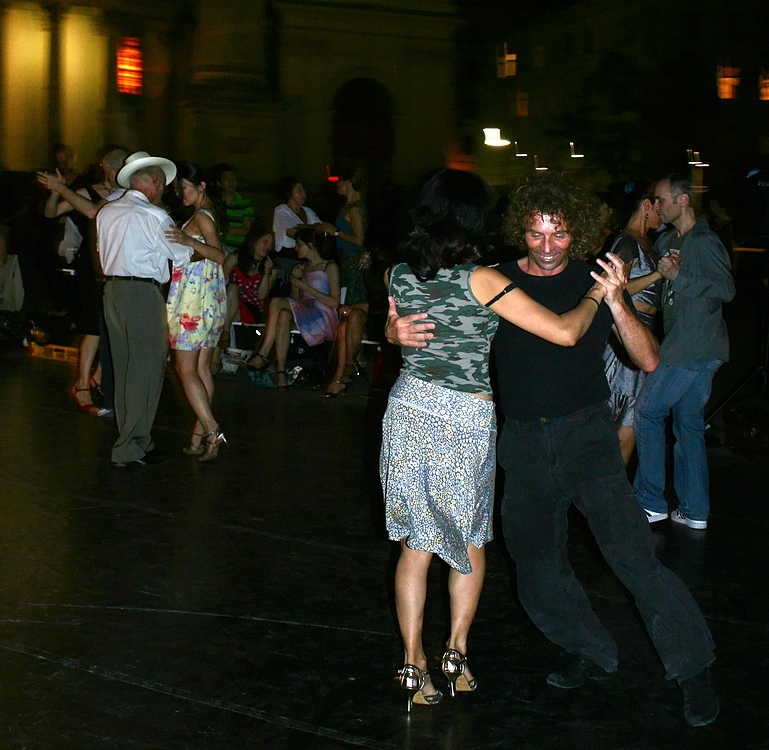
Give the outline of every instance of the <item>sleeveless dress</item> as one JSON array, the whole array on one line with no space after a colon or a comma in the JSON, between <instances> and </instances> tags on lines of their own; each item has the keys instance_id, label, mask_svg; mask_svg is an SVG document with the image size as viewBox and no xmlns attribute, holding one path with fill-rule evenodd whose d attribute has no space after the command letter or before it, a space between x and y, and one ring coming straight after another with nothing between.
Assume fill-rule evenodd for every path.
<instances>
[{"instance_id":1,"label":"sleeveless dress","mask_svg":"<svg viewBox=\"0 0 769 750\"><path fill-rule=\"evenodd\" d=\"M177 350L186 350L191 351L215 347L221 334L226 314L226 302L225 281L221 265L208 259L204 259L183 266L173 268L170 288L167 303L167 311L170 348ZM200 210L213 220L215 219L208 209ZM192 238L204 243L204 237L197 235ZM184 230L195 215L182 226Z\"/></svg>"},{"instance_id":2,"label":"sleeveless dress","mask_svg":"<svg viewBox=\"0 0 769 750\"><path fill-rule=\"evenodd\" d=\"M606 376L610 391L609 405L616 427L633 426L635 403L647 374L633 364L620 341L612 333L603 354ZM656 268L656 261L634 236L622 233L616 239L611 250L626 263L638 262L630 270L629 279L633 279L653 272ZM643 303L661 310L661 282L656 282L632 297L633 301ZM651 330L654 323L653 315L636 310L636 315L643 324Z\"/></svg>"},{"instance_id":3,"label":"sleeveless dress","mask_svg":"<svg viewBox=\"0 0 769 750\"><path fill-rule=\"evenodd\" d=\"M368 301L363 273L359 267L361 256L365 251L365 247L361 246L338 237L336 241L336 258L340 271L340 285L346 288L345 304L351 305ZM344 213L340 213L336 218L335 225L339 231L354 236L353 226ZM345 207L347 208L362 207L362 202L356 202ZM368 220L365 221L364 232L368 226Z\"/></svg>"},{"instance_id":4,"label":"sleeveless dress","mask_svg":"<svg viewBox=\"0 0 769 750\"><path fill-rule=\"evenodd\" d=\"M241 322L247 324L252 324L262 319L262 314L264 310L264 301L258 298L258 291L263 275L258 272L250 276L243 273L239 266L236 266L231 276L231 281L238 286L240 302L239 301L240 318Z\"/></svg>"},{"instance_id":5,"label":"sleeveless dress","mask_svg":"<svg viewBox=\"0 0 769 750\"><path fill-rule=\"evenodd\" d=\"M324 341L333 341L338 324L337 310L322 303L302 289L299 299L286 298L292 310L296 324L304 340L311 346L315 346ZM307 273L303 279L314 289L325 294L330 294L330 282L325 270L318 270Z\"/></svg>"},{"instance_id":6,"label":"sleeveless dress","mask_svg":"<svg viewBox=\"0 0 769 750\"><path fill-rule=\"evenodd\" d=\"M492 519L496 465L496 422L494 402L470 394L490 395L489 368L490 345L498 324L498 316L476 299L470 288L470 277L475 267L471 264L440 270L434 280L420 282L403 263L391 271L390 292L395 298L400 316L429 309L431 321L436 324L435 339L424 349L403 348L404 366L390 393L383 424L383 437L380 455L380 476L385 499L386 526L390 540L406 539L410 549L435 553L463 575L472 572L467 550L469 543L480 549L494 536Z\"/></svg>"}]
</instances>

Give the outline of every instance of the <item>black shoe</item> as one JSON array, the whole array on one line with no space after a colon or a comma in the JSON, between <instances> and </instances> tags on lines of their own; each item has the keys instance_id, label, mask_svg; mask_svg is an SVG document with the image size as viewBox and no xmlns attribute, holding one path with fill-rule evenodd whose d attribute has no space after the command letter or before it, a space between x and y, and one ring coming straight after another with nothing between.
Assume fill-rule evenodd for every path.
<instances>
[{"instance_id":1,"label":"black shoe","mask_svg":"<svg viewBox=\"0 0 769 750\"><path fill-rule=\"evenodd\" d=\"M714 691L711 681L709 668L705 668L695 676L679 682L683 695L684 709L684 715L688 724L693 727L704 726L714 721L719 714L719 703Z\"/></svg>"},{"instance_id":2,"label":"black shoe","mask_svg":"<svg viewBox=\"0 0 769 750\"><path fill-rule=\"evenodd\" d=\"M142 458L126 462L113 462L113 465L117 467L138 466L142 467L159 465L166 462L168 460L168 456L167 452L160 449L153 449L153 450L145 454Z\"/></svg>"},{"instance_id":3,"label":"black shoe","mask_svg":"<svg viewBox=\"0 0 769 750\"><path fill-rule=\"evenodd\" d=\"M547 683L555 687L563 689L571 689L583 686L588 680L603 681L610 678L610 673L594 662L579 654L564 671L559 673L555 672L550 674L547 678Z\"/></svg>"}]
</instances>

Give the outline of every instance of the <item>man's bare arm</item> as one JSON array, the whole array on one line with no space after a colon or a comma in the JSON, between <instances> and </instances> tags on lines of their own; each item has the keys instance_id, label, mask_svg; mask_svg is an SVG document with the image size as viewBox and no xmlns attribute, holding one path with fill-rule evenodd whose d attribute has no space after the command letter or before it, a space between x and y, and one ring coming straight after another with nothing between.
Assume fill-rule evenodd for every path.
<instances>
[{"instance_id":1,"label":"man's bare arm","mask_svg":"<svg viewBox=\"0 0 769 750\"><path fill-rule=\"evenodd\" d=\"M652 372L659 365L659 343L650 330L645 327L623 299L609 305L614 319L614 331L622 343L634 364L646 372Z\"/></svg>"}]
</instances>

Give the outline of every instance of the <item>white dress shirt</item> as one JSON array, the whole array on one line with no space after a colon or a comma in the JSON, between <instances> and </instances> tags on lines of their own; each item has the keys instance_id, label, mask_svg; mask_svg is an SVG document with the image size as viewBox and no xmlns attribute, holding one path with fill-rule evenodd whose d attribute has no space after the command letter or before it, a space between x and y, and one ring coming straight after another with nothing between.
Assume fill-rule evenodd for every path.
<instances>
[{"instance_id":1,"label":"white dress shirt","mask_svg":"<svg viewBox=\"0 0 769 750\"><path fill-rule=\"evenodd\" d=\"M162 284L169 280L168 259L176 266L186 266L192 254L192 249L184 245L170 242L165 238L165 231L173 226L173 222L163 209L150 203L144 194L131 188L121 197L106 204L97 215L97 248L105 276L131 276L154 279Z\"/></svg>"},{"instance_id":2,"label":"white dress shirt","mask_svg":"<svg viewBox=\"0 0 769 750\"><path fill-rule=\"evenodd\" d=\"M275 208L273 220L273 231L275 235L275 248L278 253L284 248L291 248L295 247L295 240L286 235L286 231L291 228L296 227L303 224L302 220L289 208L287 204L281 204ZM314 211L308 207L304 206L308 225L314 225L322 222Z\"/></svg>"}]
</instances>

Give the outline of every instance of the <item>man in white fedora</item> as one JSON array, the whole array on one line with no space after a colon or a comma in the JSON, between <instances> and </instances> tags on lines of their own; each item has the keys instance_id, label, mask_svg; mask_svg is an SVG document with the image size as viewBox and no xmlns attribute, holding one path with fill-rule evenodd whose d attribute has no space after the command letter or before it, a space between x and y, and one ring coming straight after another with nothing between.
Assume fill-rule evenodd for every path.
<instances>
[{"instance_id":1,"label":"man in white fedora","mask_svg":"<svg viewBox=\"0 0 769 750\"><path fill-rule=\"evenodd\" d=\"M159 206L165 187L176 177L176 167L172 161L143 152L137 152L127 157L117 177L117 184L127 189L123 195L105 205L97 215L97 247L105 278L104 313L112 347L115 379L115 414L120 435L112 448L112 462L118 466L133 464L144 466L161 463L167 456L156 450L150 434L162 388L168 344L168 331L165 305L160 286L169 280L169 260L176 266L187 265L193 252L188 246L169 242L165 233L174 226L166 211Z\"/></svg>"}]
</instances>

